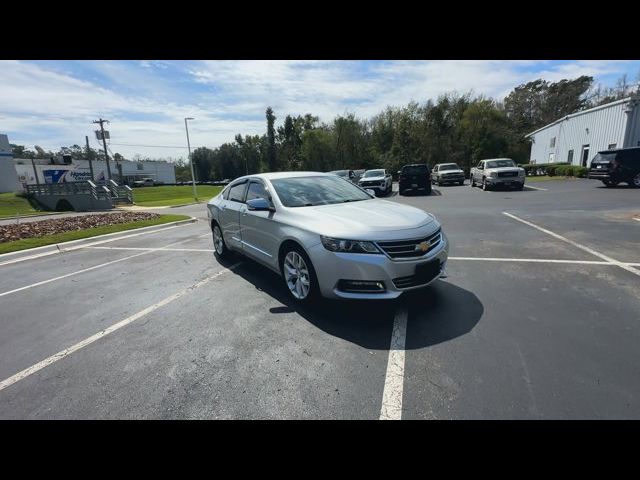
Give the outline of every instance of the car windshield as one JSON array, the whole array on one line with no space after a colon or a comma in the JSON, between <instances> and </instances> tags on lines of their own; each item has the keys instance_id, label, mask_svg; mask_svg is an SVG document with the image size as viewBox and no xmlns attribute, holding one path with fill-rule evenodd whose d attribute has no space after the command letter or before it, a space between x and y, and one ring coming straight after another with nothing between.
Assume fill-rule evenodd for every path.
<instances>
[{"instance_id":1,"label":"car windshield","mask_svg":"<svg viewBox=\"0 0 640 480\"><path fill-rule=\"evenodd\" d=\"M428 169L426 165L413 165L411 166L407 166L403 167L402 172L404 174L410 175L421 174L427 174L428 170Z\"/></svg>"},{"instance_id":2,"label":"car windshield","mask_svg":"<svg viewBox=\"0 0 640 480\"><path fill-rule=\"evenodd\" d=\"M280 200L285 207L296 207L311 206L333 204L368 200L372 198L369 194L344 179L333 176L309 176L305 177L299 177L278 179L270 180Z\"/></svg>"},{"instance_id":3,"label":"car windshield","mask_svg":"<svg viewBox=\"0 0 640 480\"><path fill-rule=\"evenodd\" d=\"M515 167L516 165L514 161L509 159L505 159L503 160L498 160L490 161L486 162L486 168L492 168L511 167Z\"/></svg>"},{"instance_id":4,"label":"car windshield","mask_svg":"<svg viewBox=\"0 0 640 480\"><path fill-rule=\"evenodd\" d=\"M337 175L341 177L347 177L348 175L348 171L346 170L338 170L340 171L336 171L328 172L336 175Z\"/></svg>"},{"instance_id":5,"label":"car windshield","mask_svg":"<svg viewBox=\"0 0 640 480\"><path fill-rule=\"evenodd\" d=\"M444 164L439 167L439 171L450 170L458 170L460 169L457 164Z\"/></svg>"},{"instance_id":6,"label":"car windshield","mask_svg":"<svg viewBox=\"0 0 640 480\"><path fill-rule=\"evenodd\" d=\"M377 177L384 176L384 170L370 170L365 172L363 178L373 177Z\"/></svg>"}]
</instances>

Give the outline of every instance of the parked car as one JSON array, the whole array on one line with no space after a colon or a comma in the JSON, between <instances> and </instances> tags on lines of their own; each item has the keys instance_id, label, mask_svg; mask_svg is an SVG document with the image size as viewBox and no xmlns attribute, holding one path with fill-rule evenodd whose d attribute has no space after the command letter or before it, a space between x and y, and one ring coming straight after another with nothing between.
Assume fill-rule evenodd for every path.
<instances>
[{"instance_id":1,"label":"parked car","mask_svg":"<svg viewBox=\"0 0 640 480\"><path fill-rule=\"evenodd\" d=\"M341 177L354 183L356 182L356 175L353 170L336 170L338 171L334 171L328 172L328 173L340 176Z\"/></svg>"},{"instance_id":2,"label":"parked car","mask_svg":"<svg viewBox=\"0 0 640 480\"><path fill-rule=\"evenodd\" d=\"M525 177L525 170L517 165L512 159L506 158L500 158L496 159L491 159L481 160L477 166L472 168L470 174L470 184L472 188L477 184L481 185L483 190L488 190L497 186L510 187L514 187L519 190L524 189Z\"/></svg>"},{"instance_id":3,"label":"parked car","mask_svg":"<svg viewBox=\"0 0 640 480\"><path fill-rule=\"evenodd\" d=\"M430 195L432 191L431 182L431 172L426 164L410 164L402 167L398 174L399 194L404 195L407 191L416 192L422 192L428 195Z\"/></svg>"},{"instance_id":4,"label":"parked car","mask_svg":"<svg viewBox=\"0 0 640 480\"><path fill-rule=\"evenodd\" d=\"M465 175L463 170L455 163L443 163L441 164L436 164L433 169L431 177L434 184L440 185L453 184L464 185Z\"/></svg>"},{"instance_id":5,"label":"parked car","mask_svg":"<svg viewBox=\"0 0 640 480\"><path fill-rule=\"evenodd\" d=\"M150 178L142 178L144 179L134 181L133 184L134 187L141 187L154 186L154 180Z\"/></svg>"},{"instance_id":6,"label":"parked car","mask_svg":"<svg viewBox=\"0 0 640 480\"><path fill-rule=\"evenodd\" d=\"M608 187L615 186L623 182L635 187L640 188L640 147L608 150L599 152L594 158L591 163L588 178L601 180Z\"/></svg>"},{"instance_id":7,"label":"parked car","mask_svg":"<svg viewBox=\"0 0 640 480\"><path fill-rule=\"evenodd\" d=\"M238 252L264 265L280 275L293 301L307 303L318 297L357 299L394 299L408 290L424 287L444 276L449 247L447 239L437 218L421 209L380 199L332 174L309 172L282 172L250 175L235 180L207 203L208 216L212 230L215 255L221 259L233 252Z\"/></svg>"},{"instance_id":8,"label":"parked car","mask_svg":"<svg viewBox=\"0 0 640 480\"><path fill-rule=\"evenodd\" d=\"M376 192L377 195L389 195L392 191L392 176L384 169L374 169L365 171L363 175L358 182L359 186L365 189L370 189Z\"/></svg>"}]
</instances>

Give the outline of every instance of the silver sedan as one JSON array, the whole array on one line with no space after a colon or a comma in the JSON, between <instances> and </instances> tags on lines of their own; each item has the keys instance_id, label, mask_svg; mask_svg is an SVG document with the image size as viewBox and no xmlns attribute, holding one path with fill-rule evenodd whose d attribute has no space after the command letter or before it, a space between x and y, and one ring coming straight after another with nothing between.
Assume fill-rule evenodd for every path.
<instances>
[{"instance_id":1,"label":"silver sedan","mask_svg":"<svg viewBox=\"0 0 640 480\"><path fill-rule=\"evenodd\" d=\"M414 207L379 199L370 193L335 175L312 172L284 172L251 175L238 178L208 202L208 215L212 230L215 253L221 259L233 251L251 258L280 274L294 301L307 303L317 297L363 299L391 299L400 296L404 291L424 287L444 276L448 252L448 240L434 216Z\"/></svg>"}]
</instances>

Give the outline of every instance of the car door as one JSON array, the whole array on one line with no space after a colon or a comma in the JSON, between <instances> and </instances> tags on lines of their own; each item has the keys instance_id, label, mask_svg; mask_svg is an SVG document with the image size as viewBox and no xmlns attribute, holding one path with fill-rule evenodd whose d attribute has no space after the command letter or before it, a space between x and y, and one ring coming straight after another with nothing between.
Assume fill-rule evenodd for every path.
<instances>
[{"instance_id":1,"label":"car door","mask_svg":"<svg viewBox=\"0 0 640 480\"><path fill-rule=\"evenodd\" d=\"M439 166L437 165L433 168L432 173L432 180L435 180L436 183L439 183L439 179L438 172Z\"/></svg>"},{"instance_id":2,"label":"car door","mask_svg":"<svg viewBox=\"0 0 640 480\"><path fill-rule=\"evenodd\" d=\"M259 261L275 267L277 267L277 254L279 246L278 224L274 217L278 214L274 211L261 211L249 210L246 203L240 211L240 226L244 253ZM261 180L253 179L249 183L245 203L252 199L261 198L265 199L273 206L272 198L265 184Z\"/></svg>"},{"instance_id":3,"label":"car door","mask_svg":"<svg viewBox=\"0 0 640 480\"><path fill-rule=\"evenodd\" d=\"M484 168L484 162L480 161L474 171L474 181L479 181L481 180Z\"/></svg>"},{"instance_id":4,"label":"car door","mask_svg":"<svg viewBox=\"0 0 640 480\"><path fill-rule=\"evenodd\" d=\"M228 198L221 203L220 210L220 225L222 229L224 239L228 246L237 250L242 250L242 239L240 225L240 210L245 206L244 202L247 186L247 180L244 180L230 186Z\"/></svg>"}]
</instances>

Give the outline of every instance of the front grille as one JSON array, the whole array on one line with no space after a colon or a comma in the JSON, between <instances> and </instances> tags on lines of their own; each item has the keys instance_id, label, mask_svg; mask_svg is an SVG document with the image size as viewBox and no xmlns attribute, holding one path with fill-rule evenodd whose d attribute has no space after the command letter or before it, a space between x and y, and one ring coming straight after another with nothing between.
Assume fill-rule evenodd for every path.
<instances>
[{"instance_id":1,"label":"front grille","mask_svg":"<svg viewBox=\"0 0 640 480\"><path fill-rule=\"evenodd\" d=\"M381 185L382 182L378 181L363 181L365 182L361 182L361 186L365 187L372 186L377 186Z\"/></svg>"},{"instance_id":2,"label":"front grille","mask_svg":"<svg viewBox=\"0 0 640 480\"><path fill-rule=\"evenodd\" d=\"M430 236L411 240L389 241L377 242L378 245L391 259L414 258L423 257L439 245L442 240L441 232L440 229ZM419 250L421 249L416 250L416 247L423 242L427 242L429 245L425 251Z\"/></svg>"},{"instance_id":3,"label":"front grille","mask_svg":"<svg viewBox=\"0 0 640 480\"><path fill-rule=\"evenodd\" d=\"M443 173L442 176L448 176L452 177L463 176L463 173L455 172L453 173Z\"/></svg>"},{"instance_id":4,"label":"front grille","mask_svg":"<svg viewBox=\"0 0 640 480\"><path fill-rule=\"evenodd\" d=\"M498 172L498 177L502 178L505 177L514 177L518 176L518 172Z\"/></svg>"}]
</instances>

